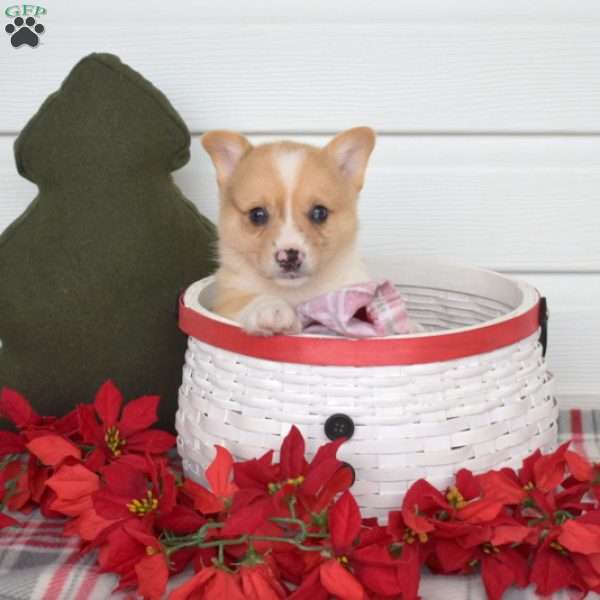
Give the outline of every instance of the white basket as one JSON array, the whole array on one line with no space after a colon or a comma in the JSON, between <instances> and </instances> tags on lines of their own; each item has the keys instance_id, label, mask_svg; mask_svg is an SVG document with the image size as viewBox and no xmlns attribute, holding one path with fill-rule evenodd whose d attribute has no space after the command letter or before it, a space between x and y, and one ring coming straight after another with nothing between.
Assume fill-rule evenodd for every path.
<instances>
[{"instance_id":1,"label":"white basket","mask_svg":"<svg viewBox=\"0 0 600 600\"><path fill-rule=\"evenodd\" d=\"M334 414L344 414L354 423L354 434L340 449L339 457L353 466L357 475L352 490L365 516L384 517L389 510L398 508L409 484L421 477L441 488L449 484L455 471L463 467L478 472L504 466L516 466L536 448L551 449L556 441L558 407L552 392L552 377L546 368L539 339L540 297L535 288L492 272L413 259L395 270L394 277L408 304L409 314L426 328L427 333L366 340L352 340L320 336L261 338L247 336L233 323L210 312L213 278L208 278L190 286L181 303L181 326L190 334L176 420L178 446L186 475L201 482L203 471L214 456L214 443L227 447L238 459L250 459L278 447L293 423L303 432L310 453L327 440L323 424Z\"/></svg>"}]
</instances>

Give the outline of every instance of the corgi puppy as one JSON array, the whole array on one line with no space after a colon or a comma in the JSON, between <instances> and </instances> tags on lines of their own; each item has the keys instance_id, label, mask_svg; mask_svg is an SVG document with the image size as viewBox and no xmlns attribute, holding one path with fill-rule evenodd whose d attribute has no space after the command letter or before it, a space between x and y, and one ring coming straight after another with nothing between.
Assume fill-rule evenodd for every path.
<instances>
[{"instance_id":1,"label":"corgi puppy","mask_svg":"<svg viewBox=\"0 0 600 600\"><path fill-rule=\"evenodd\" d=\"M324 148L288 141L253 145L241 134L229 131L210 131L201 140L215 167L220 196L219 235L219 268L216 274L216 294L213 310L223 316L237 321L246 332L257 335L292 334L300 332L301 325L295 311L297 304L329 291L368 280L368 276L355 248L358 227L357 200L364 181L366 167L375 143L375 134L369 127L357 127L338 134Z\"/></svg>"}]
</instances>

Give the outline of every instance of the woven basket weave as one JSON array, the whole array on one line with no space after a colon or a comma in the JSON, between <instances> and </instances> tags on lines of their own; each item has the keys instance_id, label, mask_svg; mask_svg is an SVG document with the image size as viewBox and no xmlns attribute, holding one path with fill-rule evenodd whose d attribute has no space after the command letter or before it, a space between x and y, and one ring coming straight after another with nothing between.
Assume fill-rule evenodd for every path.
<instances>
[{"instance_id":1,"label":"woven basket weave","mask_svg":"<svg viewBox=\"0 0 600 600\"><path fill-rule=\"evenodd\" d=\"M549 449L556 443L557 406L552 390L552 377L546 368L539 339L540 296L533 287L491 272L425 261L411 262L397 269L396 280L407 302L410 315L425 327L426 333L369 340L354 340L313 336L254 338L245 335L237 326L209 312L213 281L210 277L189 287L181 303L180 324L190 335L177 412L178 447L187 477L202 481L202 471L214 457L214 444L224 445L239 459L257 458L269 449L277 449L292 424L297 425L307 440L310 453L327 440L323 425L330 416L341 413L352 420L355 430L350 440L343 445L338 455L354 467L357 477L352 489L364 515L382 517L401 503L404 492L414 480L423 477L440 488L449 484L455 472L463 466L476 472L517 464L536 448Z\"/></svg>"}]
</instances>

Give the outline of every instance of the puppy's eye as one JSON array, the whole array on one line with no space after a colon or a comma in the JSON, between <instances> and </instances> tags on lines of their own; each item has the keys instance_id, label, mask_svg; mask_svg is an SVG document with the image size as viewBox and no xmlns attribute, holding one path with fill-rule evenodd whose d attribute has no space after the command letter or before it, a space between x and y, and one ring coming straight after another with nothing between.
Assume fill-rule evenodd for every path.
<instances>
[{"instance_id":1,"label":"puppy's eye","mask_svg":"<svg viewBox=\"0 0 600 600\"><path fill-rule=\"evenodd\" d=\"M256 225L265 225L269 219L269 215L268 211L264 208L260 207L255 207L249 211L249 218L252 223Z\"/></svg>"},{"instance_id":2,"label":"puppy's eye","mask_svg":"<svg viewBox=\"0 0 600 600\"><path fill-rule=\"evenodd\" d=\"M309 214L309 218L313 223L318 224L324 223L327 219L329 215L328 209L324 206L320 205L315 205L311 210Z\"/></svg>"}]
</instances>

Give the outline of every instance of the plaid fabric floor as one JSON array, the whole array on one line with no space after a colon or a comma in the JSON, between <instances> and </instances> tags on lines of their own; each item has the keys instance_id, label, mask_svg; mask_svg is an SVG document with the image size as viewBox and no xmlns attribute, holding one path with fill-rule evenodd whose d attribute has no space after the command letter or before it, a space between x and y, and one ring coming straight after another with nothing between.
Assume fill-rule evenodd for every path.
<instances>
[{"instance_id":1,"label":"plaid fabric floor","mask_svg":"<svg viewBox=\"0 0 600 600\"><path fill-rule=\"evenodd\" d=\"M43 519L39 513L32 513L23 527L0 531L0 600L94 600L135 598L130 594L110 594L116 583L116 577L106 574L99 574L94 564L96 554L78 555L76 539L61 536L62 521ZM573 447L593 460L600 461L600 411L571 410L560 412L559 431L561 441L573 438ZM485 595L479 577L458 577L424 576L421 587L422 597L426 600L485 600ZM531 590L512 590L505 595L506 600L524 600L537 598ZM555 600L568 599L567 594L555 596ZM180 576L173 584L180 583L187 576ZM600 595L592 595L587 597L600 600Z\"/></svg>"}]
</instances>

